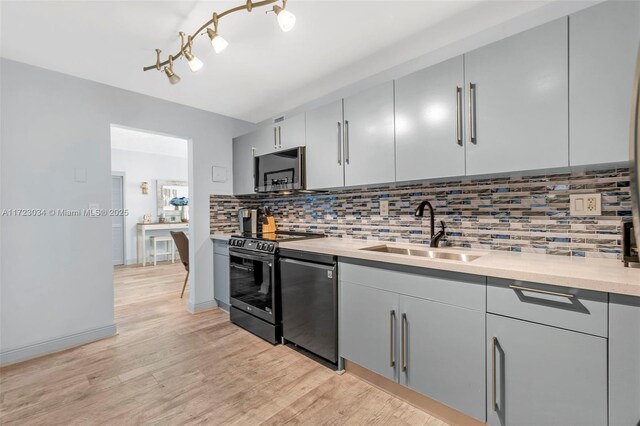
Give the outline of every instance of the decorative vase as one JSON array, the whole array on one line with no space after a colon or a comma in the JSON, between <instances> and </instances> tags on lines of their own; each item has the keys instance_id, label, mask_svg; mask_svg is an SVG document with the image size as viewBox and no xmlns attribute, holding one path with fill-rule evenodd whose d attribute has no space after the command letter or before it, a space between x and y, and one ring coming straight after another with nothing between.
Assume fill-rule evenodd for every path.
<instances>
[{"instance_id":1,"label":"decorative vase","mask_svg":"<svg viewBox=\"0 0 640 426\"><path fill-rule=\"evenodd\" d=\"M186 205L181 207L181 221L184 222L189 222L189 211L188 205Z\"/></svg>"}]
</instances>

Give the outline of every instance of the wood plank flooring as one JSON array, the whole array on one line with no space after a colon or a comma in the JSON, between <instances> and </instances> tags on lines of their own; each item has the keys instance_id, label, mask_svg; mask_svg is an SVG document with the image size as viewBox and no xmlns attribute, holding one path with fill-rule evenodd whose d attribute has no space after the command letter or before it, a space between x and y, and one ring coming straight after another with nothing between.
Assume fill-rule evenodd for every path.
<instances>
[{"instance_id":1,"label":"wood plank flooring","mask_svg":"<svg viewBox=\"0 0 640 426\"><path fill-rule=\"evenodd\" d=\"M290 424L319 425L417 425L446 426L443 422L349 374L340 376L289 348L280 345L274 346L229 323L227 314L218 309L194 315L187 312L179 296L185 273L182 265L166 263L153 267L122 267L115 270L115 315L119 333L115 337L0 369L0 425L128 425L149 424L168 425L199 424L222 425L275 425Z\"/></svg>"}]
</instances>

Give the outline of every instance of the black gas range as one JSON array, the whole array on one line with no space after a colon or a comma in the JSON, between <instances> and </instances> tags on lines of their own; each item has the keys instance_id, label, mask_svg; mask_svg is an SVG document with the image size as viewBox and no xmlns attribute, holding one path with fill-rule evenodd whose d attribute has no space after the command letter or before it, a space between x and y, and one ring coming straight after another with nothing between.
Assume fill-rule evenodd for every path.
<instances>
[{"instance_id":1,"label":"black gas range","mask_svg":"<svg viewBox=\"0 0 640 426\"><path fill-rule=\"evenodd\" d=\"M278 343L281 337L281 310L279 276L278 265L279 243L285 241L293 241L314 238L324 238L322 234L295 232L275 232L232 236L229 242L230 276L230 318L232 322L274 344Z\"/></svg>"}]
</instances>

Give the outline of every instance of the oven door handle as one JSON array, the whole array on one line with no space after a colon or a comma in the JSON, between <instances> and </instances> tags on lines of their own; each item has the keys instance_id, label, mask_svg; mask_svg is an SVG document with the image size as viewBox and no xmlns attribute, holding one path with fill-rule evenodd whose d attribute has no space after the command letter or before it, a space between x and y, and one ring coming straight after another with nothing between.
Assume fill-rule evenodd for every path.
<instances>
[{"instance_id":1,"label":"oven door handle","mask_svg":"<svg viewBox=\"0 0 640 426\"><path fill-rule=\"evenodd\" d=\"M230 267L248 272L254 272L254 268L240 265L232 263L230 263Z\"/></svg>"},{"instance_id":2,"label":"oven door handle","mask_svg":"<svg viewBox=\"0 0 640 426\"><path fill-rule=\"evenodd\" d=\"M258 261L271 263L273 260L273 256L271 255L262 256L248 253L248 252L229 249L229 254L240 258Z\"/></svg>"}]
</instances>

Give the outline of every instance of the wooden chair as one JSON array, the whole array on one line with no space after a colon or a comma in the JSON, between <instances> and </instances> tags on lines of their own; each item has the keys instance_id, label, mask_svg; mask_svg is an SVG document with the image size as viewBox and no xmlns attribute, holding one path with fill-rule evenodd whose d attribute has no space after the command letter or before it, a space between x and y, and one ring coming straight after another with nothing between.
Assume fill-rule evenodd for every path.
<instances>
[{"instance_id":1,"label":"wooden chair","mask_svg":"<svg viewBox=\"0 0 640 426\"><path fill-rule=\"evenodd\" d=\"M182 298L188 281L189 275L189 242L188 238L185 233L181 231L177 232L171 231L171 235L177 248L180 258L187 272L183 287L182 292L180 297Z\"/></svg>"}]
</instances>

